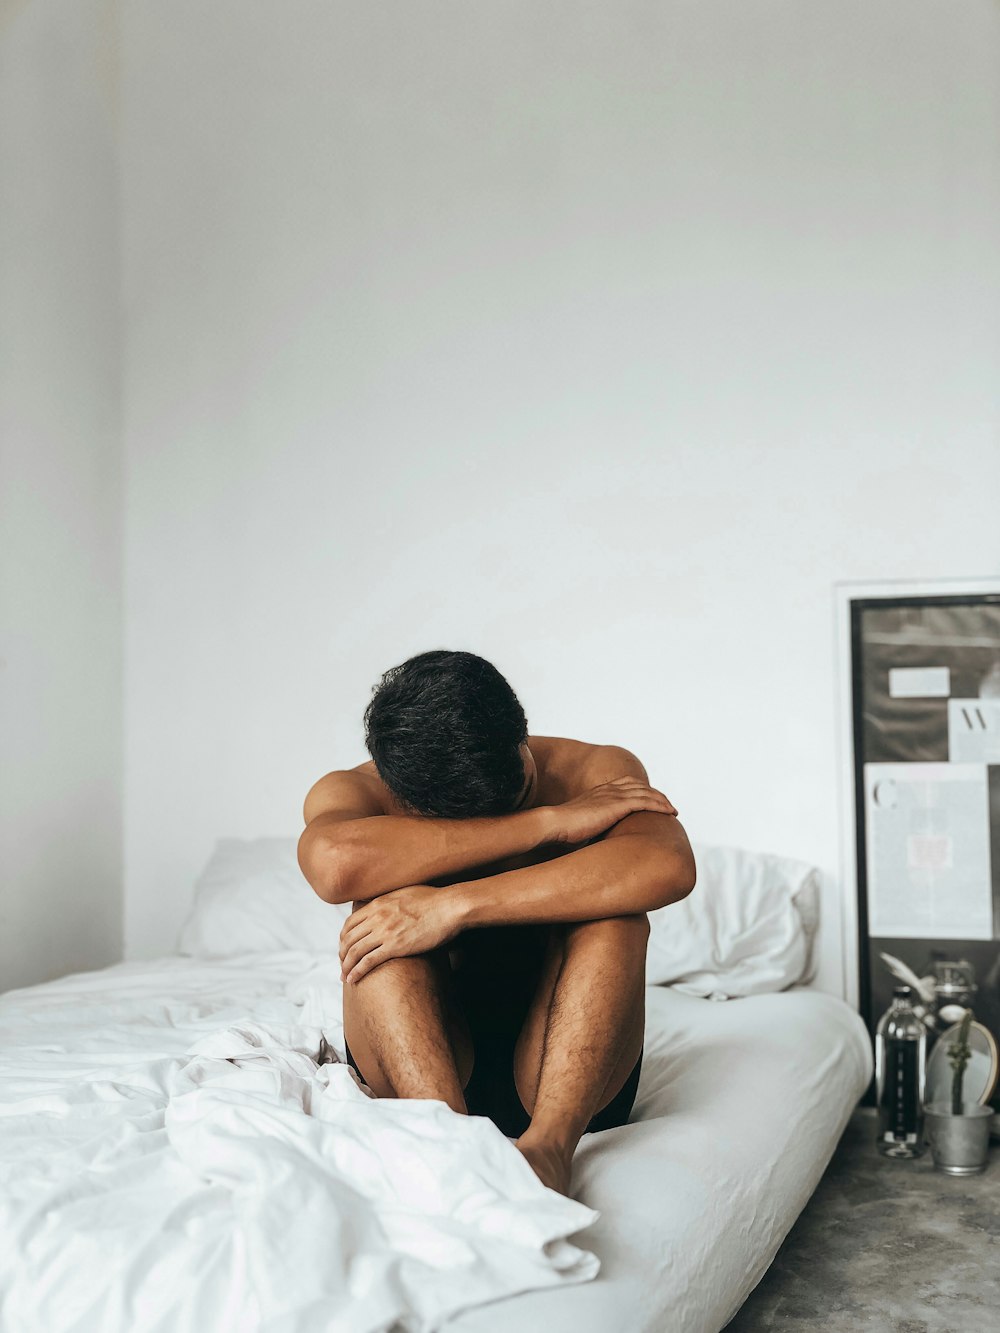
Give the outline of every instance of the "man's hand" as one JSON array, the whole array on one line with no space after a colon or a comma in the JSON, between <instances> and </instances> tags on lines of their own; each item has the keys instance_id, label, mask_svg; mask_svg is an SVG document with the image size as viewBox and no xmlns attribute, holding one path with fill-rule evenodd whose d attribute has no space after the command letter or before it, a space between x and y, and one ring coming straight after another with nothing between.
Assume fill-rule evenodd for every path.
<instances>
[{"instance_id":1,"label":"man's hand","mask_svg":"<svg viewBox=\"0 0 1000 1333\"><path fill-rule=\"evenodd\" d=\"M341 931L340 952L343 979L354 984L368 972L389 959L427 952L454 937L463 927L463 906L461 900L447 889L424 884L416 884L391 891L369 901L352 912Z\"/></svg>"},{"instance_id":2,"label":"man's hand","mask_svg":"<svg viewBox=\"0 0 1000 1333\"><path fill-rule=\"evenodd\" d=\"M550 807L554 830L553 841L572 844L585 842L603 833L628 815L640 811L648 811L677 815L677 810L665 795L638 778L623 776L601 784L560 805Z\"/></svg>"}]
</instances>

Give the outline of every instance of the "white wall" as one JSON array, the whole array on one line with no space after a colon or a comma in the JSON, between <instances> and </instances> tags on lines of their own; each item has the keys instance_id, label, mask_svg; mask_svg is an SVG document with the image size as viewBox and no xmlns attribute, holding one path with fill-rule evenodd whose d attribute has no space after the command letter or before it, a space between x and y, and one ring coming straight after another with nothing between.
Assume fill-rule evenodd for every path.
<instances>
[{"instance_id":1,"label":"white wall","mask_svg":"<svg viewBox=\"0 0 1000 1333\"><path fill-rule=\"evenodd\" d=\"M115 24L113 7L98 0L44 0L16 5L7 1L0 10L0 990L112 963L122 957L121 793L121 566L117 207L115 149Z\"/></svg>"},{"instance_id":2,"label":"white wall","mask_svg":"<svg viewBox=\"0 0 1000 1333\"><path fill-rule=\"evenodd\" d=\"M532 730L630 746L677 805L691 837L795 854L838 874L833 584L838 579L966 576L1000 570L1000 298L1000 10L987 0L562 3L348 3L161 0L125 8L123 180L126 313L127 603L126 956L170 952L197 873L217 835L297 834L305 789L326 770L363 761L361 714L380 671L417 651L440 646L473 650L493 659L522 697ZM827 932L821 981L840 989L836 929Z\"/></svg>"}]
</instances>

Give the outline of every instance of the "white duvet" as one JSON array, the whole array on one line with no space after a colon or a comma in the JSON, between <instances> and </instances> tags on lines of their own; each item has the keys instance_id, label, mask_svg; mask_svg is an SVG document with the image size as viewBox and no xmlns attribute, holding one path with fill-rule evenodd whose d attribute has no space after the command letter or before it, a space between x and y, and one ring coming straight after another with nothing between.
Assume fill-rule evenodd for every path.
<instances>
[{"instance_id":1,"label":"white duvet","mask_svg":"<svg viewBox=\"0 0 1000 1333\"><path fill-rule=\"evenodd\" d=\"M510 1143L489 1121L455 1115L441 1103L376 1101L359 1089L345 1066L316 1064L320 1036L342 1051L336 962L292 950L213 961L175 956L80 974L0 996L0 1324L5 1333L306 1333L448 1327L448 1333L499 1333L514 1328L576 1333L621 1328L638 1333L717 1333L759 1279L814 1188L872 1069L867 1036L859 1016L838 999L805 989L716 1003L661 987L647 988L647 1048L632 1125L583 1138L574 1166L574 1202L544 1189Z\"/></svg>"},{"instance_id":2,"label":"white duvet","mask_svg":"<svg viewBox=\"0 0 1000 1333\"><path fill-rule=\"evenodd\" d=\"M376 1100L360 1088L346 1064L316 1063L322 1037L340 1046L338 968L299 953L212 964L181 959L115 967L0 996L0 1255L0 1326L8 1333L244 1333L367 1333L390 1328L433 1329L456 1310L520 1292L592 1278L600 1267L594 1256L565 1239L597 1218L595 1211L544 1188L511 1142L488 1119L458 1116L442 1102Z\"/></svg>"}]
</instances>

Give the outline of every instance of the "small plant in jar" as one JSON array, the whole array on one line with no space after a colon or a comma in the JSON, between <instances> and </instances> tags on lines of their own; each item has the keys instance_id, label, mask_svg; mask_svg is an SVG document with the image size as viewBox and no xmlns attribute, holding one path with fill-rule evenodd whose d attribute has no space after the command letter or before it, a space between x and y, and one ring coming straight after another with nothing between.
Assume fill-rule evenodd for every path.
<instances>
[{"instance_id":1,"label":"small plant in jar","mask_svg":"<svg viewBox=\"0 0 1000 1333\"><path fill-rule=\"evenodd\" d=\"M972 1054L970 1036L973 1014L971 1008L965 1008L954 1036L945 1049L952 1072L950 1099L928 1103L925 1107L925 1123L935 1168L952 1175L967 1175L983 1171L988 1163L989 1130L993 1107L964 1099L964 1079Z\"/></svg>"},{"instance_id":2,"label":"small plant in jar","mask_svg":"<svg viewBox=\"0 0 1000 1333\"><path fill-rule=\"evenodd\" d=\"M952 1114L957 1116L963 1114L963 1086L965 1070L971 1056L971 1048L969 1044L969 1031L972 1018L972 1010L966 1007L955 1038L949 1045L947 1049L949 1063L953 1071L951 1089L951 1102Z\"/></svg>"}]
</instances>

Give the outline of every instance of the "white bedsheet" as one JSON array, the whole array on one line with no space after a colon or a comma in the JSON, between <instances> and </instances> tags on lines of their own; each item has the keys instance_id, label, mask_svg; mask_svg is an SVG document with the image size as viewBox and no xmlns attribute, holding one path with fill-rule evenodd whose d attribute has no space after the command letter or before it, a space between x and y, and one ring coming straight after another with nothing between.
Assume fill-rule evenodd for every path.
<instances>
[{"instance_id":1,"label":"white bedsheet","mask_svg":"<svg viewBox=\"0 0 1000 1333\"><path fill-rule=\"evenodd\" d=\"M717 1333L762 1275L820 1175L871 1072L867 1037L858 1015L834 998L803 990L718 1003L649 987L647 1047L633 1124L583 1140L578 1154L574 1204L546 1191L491 1123L455 1116L439 1103L370 1102L337 1065L314 1069L309 1054L320 1030L342 1051L335 969L311 955L289 951L215 962L172 957L85 973L0 996L0 1254L0 1326L25 1333L102 1329L102 1333L316 1332L387 1328L407 1309L411 1328L434 1327L451 1311L469 1306L446 1326L469 1333L544 1326L548 1333L618 1328L683 1333ZM418 1197L399 1198L392 1156L400 1152L426 1169ZM386 1144L381 1175L363 1154L366 1145ZM346 1262L366 1249L371 1260Z\"/></svg>"},{"instance_id":2,"label":"white bedsheet","mask_svg":"<svg viewBox=\"0 0 1000 1333\"><path fill-rule=\"evenodd\" d=\"M853 1109L871 1078L873 1064L867 1031L859 1015L838 998L806 988L719 1002L660 987L648 987L646 1052L631 1124L583 1139L574 1162L574 1195L601 1213L598 1221L580 1236L601 1260L600 1276L584 1286L556 1293L540 1292L462 1314L447 1324L447 1333L508 1333L512 1329L543 1329L548 1333L719 1333L760 1281L823 1173Z\"/></svg>"}]
</instances>

